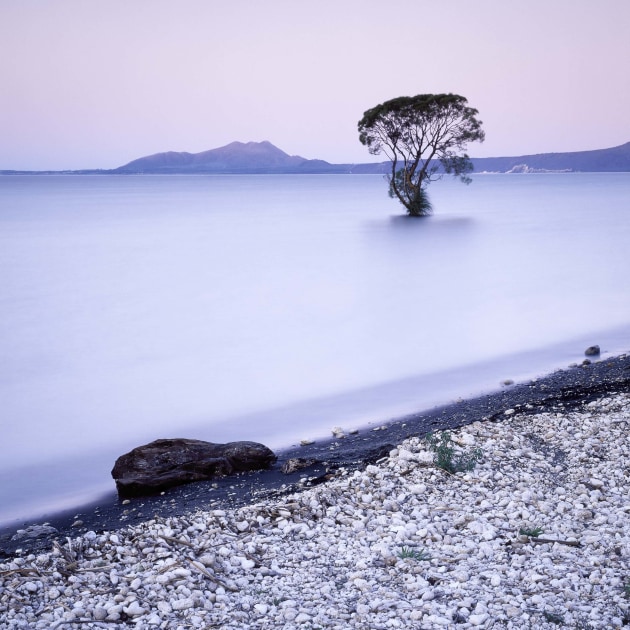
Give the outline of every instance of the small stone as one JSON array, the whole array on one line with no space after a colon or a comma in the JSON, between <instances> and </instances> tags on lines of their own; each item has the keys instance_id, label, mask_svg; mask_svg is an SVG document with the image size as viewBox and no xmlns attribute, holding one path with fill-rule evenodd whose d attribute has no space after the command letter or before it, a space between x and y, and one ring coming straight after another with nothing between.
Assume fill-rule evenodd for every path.
<instances>
[{"instance_id":1,"label":"small stone","mask_svg":"<svg viewBox=\"0 0 630 630\"><path fill-rule=\"evenodd\" d=\"M157 602L157 607L159 611L166 614L170 614L172 611L172 607L170 603L166 601L161 601Z\"/></svg>"},{"instance_id":2,"label":"small stone","mask_svg":"<svg viewBox=\"0 0 630 630\"><path fill-rule=\"evenodd\" d=\"M479 626L483 624L487 619L488 618L488 614L484 613L480 614L473 614L469 616L468 621L468 622L474 626Z\"/></svg>"},{"instance_id":3,"label":"small stone","mask_svg":"<svg viewBox=\"0 0 630 630\"><path fill-rule=\"evenodd\" d=\"M413 461L416 459L416 455L410 451L406 449L401 448L399 449L398 450L398 459L405 461Z\"/></svg>"},{"instance_id":4,"label":"small stone","mask_svg":"<svg viewBox=\"0 0 630 630\"><path fill-rule=\"evenodd\" d=\"M291 474L298 471L309 467L317 463L317 460L310 458L289 458L282 466L280 471L284 474Z\"/></svg>"},{"instance_id":5,"label":"small stone","mask_svg":"<svg viewBox=\"0 0 630 630\"><path fill-rule=\"evenodd\" d=\"M199 562L206 567L212 567L214 564L216 560L216 556L213 554L205 554L200 557L199 558Z\"/></svg>"},{"instance_id":6,"label":"small stone","mask_svg":"<svg viewBox=\"0 0 630 630\"><path fill-rule=\"evenodd\" d=\"M485 527L484 527L482 531L482 536L484 540L488 541L492 540L497 537L496 536L496 530L493 526L489 525Z\"/></svg>"},{"instance_id":7,"label":"small stone","mask_svg":"<svg viewBox=\"0 0 630 630\"><path fill-rule=\"evenodd\" d=\"M261 615L266 615L268 611L268 605L259 603L254 605L254 610L260 614Z\"/></svg>"},{"instance_id":8,"label":"small stone","mask_svg":"<svg viewBox=\"0 0 630 630\"><path fill-rule=\"evenodd\" d=\"M142 608L138 602L134 600L129 606L123 608L123 612L127 615L132 617L144 615L147 611L143 608Z\"/></svg>"},{"instance_id":9,"label":"small stone","mask_svg":"<svg viewBox=\"0 0 630 630\"><path fill-rule=\"evenodd\" d=\"M110 621L113 618L118 619L121 612L123 612L123 606L119 604L113 604L106 607L107 612L107 617Z\"/></svg>"},{"instance_id":10,"label":"small stone","mask_svg":"<svg viewBox=\"0 0 630 630\"><path fill-rule=\"evenodd\" d=\"M185 598L183 599L179 599L171 602L172 609L176 611L186 610L194 607L194 602L192 598Z\"/></svg>"},{"instance_id":11,"label":"small stone","mask_svg":"<svg viewBox=\"0 0 630 630\"><path fill-rule=\"evenodd\" d=\"M17 530L16 534L12 536L11 540L16 541L24 539L31 539L58 533L57 529L47 524L41 525L33 525L26 528Z\"/></svg>"},{"instance_id":12,"label":"small stone","mask_svg":"<svg viewBox=\"0 0 630 630\"><path fill-rule=\"evenodd\" d=\"M140 578L135 578L131 583L130 585L130 589L135 591L136 590L140 589L142 586L142 582Z\"/></svg>"},{"instance_id":13,"label":"small stone","mask_svg":"<svg viewBox=\"0 0 630 630\"><path fill-rule=\"evenodd\" d=\"M600 346L598 345L594 345L587 348L584 353L587 356L596 356L600 355Z\"/></svg>"},{"instance_id":14,"label":"small stone","mask_svg":"<svg viewBox=\"0 0 630 630\"><path fill-rule=\"evenodd\" d=\"M100 621L105 620L108 615L108 613L106 609L100 606L96 606L93 611L92 613L95 620Z\"/></svg>"},{"instance_id":15,"label":"small stone","mask_svg":"<svg viewBox=\"0 0 630 630\"><path fill-rule=\"evenodd\" d=\"M84 524L82 520L78 519L72 523L71 527L74 528L80 527Z\"/></svg>"},{"instance_id":16,"label":"small stone","mask_svg":"<svg viewBox=\"0 0 630 630\"><path fill-rule=\"evenodd\" d=\"M286 608L283 612L283 617L285 621L290 622L294 621L298 615L297 611L295 609L291 608Z\"/></svg>"},{"instance_id":17,"label":"small stone","mask_svg":"<svg viewBox=\"0 0 630 630\"><path fill-rule=\"evenodd\" d=\"M245 571L250 570L255 567L255 562L252 560L246 558L242 558L240 561L241 566Z\"/></svg>"}]
</instances>

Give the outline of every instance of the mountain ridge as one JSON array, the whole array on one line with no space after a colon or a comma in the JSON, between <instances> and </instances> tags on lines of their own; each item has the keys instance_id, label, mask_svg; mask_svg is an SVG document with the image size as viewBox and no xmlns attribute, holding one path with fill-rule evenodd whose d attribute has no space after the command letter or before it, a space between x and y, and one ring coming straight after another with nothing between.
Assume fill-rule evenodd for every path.
<instances>
[{"instance_id":1,"label":"mountain ridge","mask_svg":"<svg viewBox=\"0 0 630 630\"><path fill-rule=\"evenodd\" d=\"M261 142L232 142L224 146L196 153L168 151L141 157L114 169L95 169L46 171L1 170L0 174L199 174L388 174L391 169L391 162L334 164L320 159L308 159L298 155L290 155L266 140ZM510 157L471 158L476 173L590 172L630 172L630 142L610 148L575 152L533 154Z\"/></svg>"},{"instance_id":2,"label":"mountain ridge","mask_svg":"<svg viewBox=\"0 0 630 630\"><path fill-rule=\"evenodd\" d=\"M197 153L171 152L159 153L137 159L109 172L116 173L222 173L228 174L254 173L388 173L390 168L390 162L349 164L335 164L315 159L308 159L295 155L291 156L268 141L258 142L233 142L225 146ZM612 148L574 152L533 154L509 157L471 158L475 172L495 172L499 173L520 172L630 172L630 142Z\"/></svg>"},{"instance_id":3,"label":"mountain ridge","mask_svg":"<svg viewBox=\"0 0 630 630\"><path fill-rule=\"evenodd\" d=\"M547 172L567 171L580 172L623 172L630 171L630 142L610 148L575 152L533 154L514 157L486 158L471 158L475 167L475 172L534 172L538 171ZM522 166L526 166L531 170L517 170Z\"/></svg>"}]
</instances>

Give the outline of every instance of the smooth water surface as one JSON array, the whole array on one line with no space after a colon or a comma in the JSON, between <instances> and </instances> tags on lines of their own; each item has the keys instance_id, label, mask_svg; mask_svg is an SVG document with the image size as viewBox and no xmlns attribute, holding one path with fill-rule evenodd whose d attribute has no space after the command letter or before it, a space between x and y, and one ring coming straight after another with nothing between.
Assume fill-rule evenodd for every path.
<instances>
[{"instance_id":1,"label":"smooth water surface","mask_svg":"<svg viewBox=\"0 0 630 630\"><path fill-rule=\"evenodd\" d=\"M606 352L627 351L630 339L630 174L477 175L471 187L447 180L430 187L435 217L409 221L386 195L386 182L379 176L0 176L0 393L4 450L0 464L0 522L70 505L114 488L109 472L117 455L159 437L193 437L217 442L251 438L279 449L302 438L328 435L332 426L360 426L499 386L503 378L525 378L581 359L585 345L600 343Z\"/></svg>"}]
</instances>

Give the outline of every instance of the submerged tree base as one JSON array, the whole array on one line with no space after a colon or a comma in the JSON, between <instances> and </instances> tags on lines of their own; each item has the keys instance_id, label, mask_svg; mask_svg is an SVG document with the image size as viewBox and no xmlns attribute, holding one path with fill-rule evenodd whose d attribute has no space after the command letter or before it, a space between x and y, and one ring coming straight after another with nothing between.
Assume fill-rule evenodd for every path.
<instances>
[{"instance_id":1,"label":"submerged tree base","mask_svg":"<svg viewBox=\"0 0 630 630\"><path fill-rule=\"evenodd\" d=\"M405 180L405 171L402 169L397 171L394 177L388 176L389 185L389 189L388 193L391 198L398 199L407 210L408 216L417 217L430 216L433 211L432 205L429 199L426 189L419 185L415 185L410 182ZM403 197L399 194L402 189L405 193Z\"/></svg>"},{"instance_id":2,"label":"submerged tree base","mask_svg":"<svg viewBox=\"0 0 630 630\"><path fill-rule=\"evenodd\" d=\"M425 189L421 188L411 202L406 206L408 214L408 216L415 217L425 217L431 215L433 211L433 208Z\"/></svg>"}]
</instances>

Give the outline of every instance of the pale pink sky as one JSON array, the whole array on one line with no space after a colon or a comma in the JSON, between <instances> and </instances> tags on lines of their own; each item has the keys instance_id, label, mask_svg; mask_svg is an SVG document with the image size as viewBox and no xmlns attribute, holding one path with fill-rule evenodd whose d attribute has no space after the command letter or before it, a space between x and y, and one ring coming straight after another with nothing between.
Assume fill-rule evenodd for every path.
<instances>
[{"instance_id":1,"label":"pale pink sky","mask_svg":"<svg viewBox=\"0 0 630 630\"><path fill-rule=\"evenodd\" d=\"M448 0L319 0L311 2L296 0L109 0L97 3L80 0L0 0L0 169L67 169L116 167L138 157L166 150L198 152L234 141L268 140L291 154L337 162L374 161L358 140L356 125L364 110L396 96L432 92L462 93L480 111L487 137L486 143L468 148L473 157L606 148L630 141L630 0Z\"/></svg>"}]
</instances>

